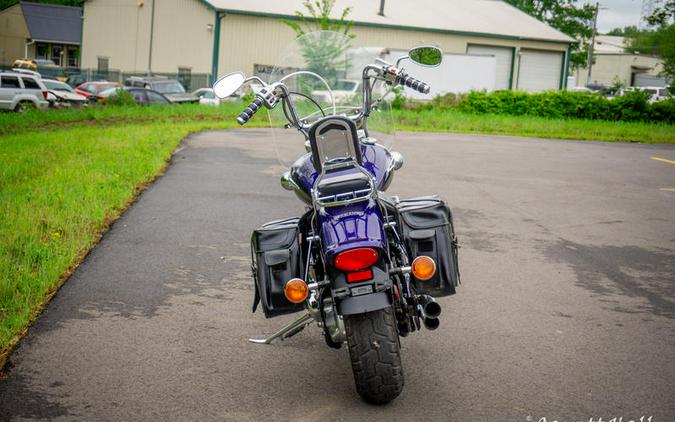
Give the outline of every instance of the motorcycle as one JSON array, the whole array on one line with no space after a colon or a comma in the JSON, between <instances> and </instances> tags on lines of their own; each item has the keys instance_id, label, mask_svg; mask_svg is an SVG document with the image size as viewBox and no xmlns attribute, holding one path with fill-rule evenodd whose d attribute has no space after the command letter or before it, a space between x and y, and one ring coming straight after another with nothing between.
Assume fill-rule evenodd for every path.
<instances>
[{"instance_id":1,"label":"motorcycle","mask_svg":"<svg viewBox=\"0 0 675 422\"><path fill-rule=\"evenodd\" d=\"M354 98L356 105L337 105L330 84L355 79L353 68L356 59L348 38L333 32L321 31L304 35L295 41L297 54L273 71L269 81L235 72L220 78L213 87L217 97L226 98L247 84L254 84L255 97L236 119L242 126L263 107L273 114L281 109L285 128L298 130L304 139L306 151L281 177L282 187L295 193L307 208L302 216L266 223L253 232L251 242L252 270L255 287L253 313L260 304L266 318L301 311L301 316L267 337L250 339L253 343L267 344L293 336L313 322L318 323L328 346L338 349L347 344L357 391L368 403L387 404L401 393L404 383L400 338L424 327L430 330L438 329L441 307L436 298L454 294L460 282L457 255L457 243L450 208L438 197L432 196L403 200L385 193L392 180L394 172L403 166L403 156L379 143L368 130L368 120L382 108L394 87L405 87L427 94L431 87L408 74L400 64L407 60L424 67L437 67L444 56L439 48L427 46L415 47L392 63L379 56L360 68L361 95ZM378 100L377 84L384 87ZM319 93L323 99L312 98L312 93Z\"/></svg>"}]
</instances>

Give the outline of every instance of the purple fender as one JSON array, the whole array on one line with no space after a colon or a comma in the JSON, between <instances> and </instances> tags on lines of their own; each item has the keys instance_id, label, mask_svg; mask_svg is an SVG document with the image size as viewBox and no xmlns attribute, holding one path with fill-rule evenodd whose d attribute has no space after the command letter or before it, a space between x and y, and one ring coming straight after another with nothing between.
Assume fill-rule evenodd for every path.
<instances>
[{"instance_id":1,"label":"purple fender","mask_svg":"<svg viewBox=\"0 0 675 422\"><path fill-rule=\"evenodd\" d=\"M349 249L365 247L375 248L381 250L385 249L385 236L378 204L373 199L349 205L325 208L319 216L321 231L320 235L326 260L331 263L334 256L343 251Z\"/></svg>"}]
</instances>

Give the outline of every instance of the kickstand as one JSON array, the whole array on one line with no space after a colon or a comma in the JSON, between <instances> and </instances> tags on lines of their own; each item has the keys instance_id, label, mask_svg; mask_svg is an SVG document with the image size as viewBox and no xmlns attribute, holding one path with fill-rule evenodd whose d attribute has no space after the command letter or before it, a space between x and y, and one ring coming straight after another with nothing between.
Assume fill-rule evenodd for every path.
<instances>
[{"instance_id":1,"label":"kickstand","mask_svg":"<svg viewBox=\"0 0 675 422\"><path fill-rule=\"evenodd\" d=\"M255 338L250 338L249 341L253 343L260 344L271 344L274 340L278 339L282 340L300 332L304 328L311 323L312 318L310 314L306 314L284 326L276 332L270 336L266 338L259 339Z\"/></svg>"}]
</instances>

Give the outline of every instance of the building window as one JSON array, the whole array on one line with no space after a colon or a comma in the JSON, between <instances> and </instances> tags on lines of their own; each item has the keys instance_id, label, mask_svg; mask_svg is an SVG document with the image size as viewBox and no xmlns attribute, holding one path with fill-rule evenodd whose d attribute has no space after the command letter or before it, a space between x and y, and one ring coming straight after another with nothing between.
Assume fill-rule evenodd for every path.
<instances>
[{"instance_id":1,"label":"building window","mask_svg":"<svg viewBox=\"0 0 675 422\"><path fill-rule=\"evenodd\" d=\"M48 59L49 48L48 44L42 43L37 43L36 46L36 59Z\"/></svg>"},{"instance_id":2,"label":"building window","mask_svg":"<svg viewBox=\"0 0 675 422\"><path fill-rule=\"evenodd\" d=\"M67 49L67 67L71 68L75 68L78 67L79 63L79 47L75 46L68 46Z\"/></svg>"},{"instance_id":3,"label":"building window","mask_svg":"<svg viewBox=\"0 0 675 422\"><path fill-rule=\"evenodd\" d=\"M97 64L97 68L98 72L108 72L109 68L109 58L98 57Z\"/></svg>"},{"instance_id":4,"label":"building window","mask_svg":"<svg viewBox=\"0 0 675 422\"><path fill-rule=\"evenodd\" d=\"M62 45L52 45L51 50L51 59L56 65L61 66L62 66L63 62L62 57L64 53Z\"/></svg>"},{"instance_id":5,"label":"building window","mask_svg":"<svg viewBox=\"0 0 675 422\"><path fill-rule=\"evenodd\" d=\"M179 67L178 70L178 80L184 87L188 92L191 91L191 68L183 67Z\"/></svg>"}]
</instances>

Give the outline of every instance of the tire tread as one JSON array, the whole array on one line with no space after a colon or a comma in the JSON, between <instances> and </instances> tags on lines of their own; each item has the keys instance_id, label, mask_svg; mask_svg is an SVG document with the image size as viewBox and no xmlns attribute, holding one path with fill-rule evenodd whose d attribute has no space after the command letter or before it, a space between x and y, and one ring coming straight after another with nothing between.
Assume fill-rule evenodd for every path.
<instances>
[{"instance_id":1,"label":"tire tread","mask_svg":"<svg viewBox=\"0 0 675 422\"><path fill-rule=\"evenodd\" d=\"M392 307L363 314L345 316L345 326L350 357L357 391L361 397L369 403L378 404L385 404L396 398L402 391L404 384L404 379L400 354L400 346ZM374 346L376 340L380 347Z\"/></svg>"}]
</instances>

